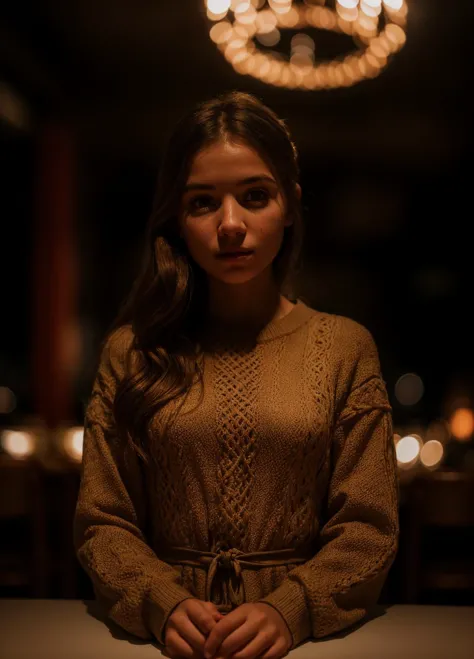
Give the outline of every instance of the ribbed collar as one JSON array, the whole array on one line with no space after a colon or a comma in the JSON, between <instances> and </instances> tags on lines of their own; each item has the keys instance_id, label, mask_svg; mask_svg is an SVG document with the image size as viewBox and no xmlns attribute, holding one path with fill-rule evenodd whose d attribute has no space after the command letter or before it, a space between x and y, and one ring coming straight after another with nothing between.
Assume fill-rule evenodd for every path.
<instances>
[{"instance_id":1,"label":"ribbed collar","mask_svg":"<svg viewBox=\"0 0 474 659\"><path fill-rule=\"evenodd\" d=\"M295 305L288 314L269 323L261 330L257 337L257 343L260 343L275 339L293 332L306 322L310 318L316 314L315 310L309 307L301 300L297 299Z\"/></svg>"}]
</instances>

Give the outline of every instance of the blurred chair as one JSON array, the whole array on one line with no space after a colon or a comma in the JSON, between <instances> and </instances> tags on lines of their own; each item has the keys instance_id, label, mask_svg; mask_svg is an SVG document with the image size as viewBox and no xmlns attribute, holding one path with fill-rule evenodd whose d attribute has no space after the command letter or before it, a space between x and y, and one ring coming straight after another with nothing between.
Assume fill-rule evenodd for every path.
<instances>
[{"instance_id":1,"label":"blurred chair","mask_svg":"<svg viewBox=\"0 0 474 659\"><path fill-rule=\"evenodd\" d=\"M0 589L10 592L18 589L35 598L48 598L49 566L47 538L47 527L44 489L39 465L31 460L17 460L5 455L0 456Z\"/></svg>"},{"instance_id":2,"label":"blurred chair","mask_svg":"<svg viewBox=\"0 0 474 659\"><path fill-rule=\"evenodd\" d=\"M472 546L464 546L459 540L459 533L467 535L474 530L474 474L442 470L417 476L408 487L406 536L404 542L405 554L402 593L405 603L417 603L423 591L457 591L474 594L474 555ZM422 551L429 533L435 531L451 534L451 551L445 551L442 557L436 556L440 547L434 546L428 551Z\"/></svg>"}]
</instances>

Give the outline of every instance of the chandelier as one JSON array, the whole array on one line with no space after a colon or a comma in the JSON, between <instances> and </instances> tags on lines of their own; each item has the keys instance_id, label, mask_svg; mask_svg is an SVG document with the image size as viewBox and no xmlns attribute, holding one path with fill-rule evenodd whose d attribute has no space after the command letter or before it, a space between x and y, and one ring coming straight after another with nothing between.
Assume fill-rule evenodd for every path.
<instances>
[{"instance_id":1,"label":"chandelier","mask_svg":"<svg viewBox=\"0 0 474 659\"><path fill-rule=\"evenodd\" d=\"M406 23L408 10L406 0L205 0L205 7L210 29L208 35L237 73L257 78L270 85L295 89L312 90L351 86L365 79L377 77L387 65L392 56L402 48L406 40ZM347 35L352 38L355 48L348 53L333 59L321 59L316 56L317 44L305 30L313 28ZM289 56L280 50L274 50L282 39L282 30L290 30L294 32Z\"/></svg>"}]
</instances>

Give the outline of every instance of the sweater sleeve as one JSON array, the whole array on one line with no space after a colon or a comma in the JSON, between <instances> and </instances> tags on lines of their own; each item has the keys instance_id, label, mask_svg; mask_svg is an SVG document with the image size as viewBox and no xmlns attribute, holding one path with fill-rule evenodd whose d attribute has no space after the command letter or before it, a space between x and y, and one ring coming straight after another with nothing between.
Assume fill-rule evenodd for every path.
<instances>
[{"instance_id":1,"label":"sweater sleeve","mask_svg":"<svg viewBox=\"0 0 474 659\"><path fill-rule=\"evenodd\" d=\"M157 558L145 538L146 518L146 495L142 468L134 452L118 441L114 426L112 406L117 384L123 374L128 329L122 328L112 335L105 344L85 416L83 451L80 486L73 524L75 552L81 565L91 579L96 597L106 616L128 632L144 639L156 639L164 645L164 628L169 615L180 602L194 596L180 584L178 570Z\"/></svg>"},{"instance_id":2,"label":"sweater sleeve","mask_svg":"<svg viewBox=\"0 0 474 659\"><path fill-rule=\"evenodd\" d=\"M360 621L377 601L398 548L399 524L398 514L399 488L390 407L384 382L381 376L377 350L371 335L363 326L345 319L349 328L348 352L343 357L344 364L341 368L340 405L336 405L336 417L331 449L331 471L316 553L312 559L290 571L281 584L261 601L270 604L280 612L293 636L293 648L308 637L319 638L335 633Z\"/></svg>"}]
</instances>

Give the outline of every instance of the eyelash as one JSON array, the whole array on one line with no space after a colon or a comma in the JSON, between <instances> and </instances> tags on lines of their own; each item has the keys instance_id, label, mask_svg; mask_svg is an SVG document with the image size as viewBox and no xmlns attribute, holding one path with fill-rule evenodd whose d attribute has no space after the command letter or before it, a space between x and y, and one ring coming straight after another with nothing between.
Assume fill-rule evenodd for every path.
<instances>
[{"instance_id":1,"label":"eyelash","mask_svg":"<svg viewBox=\"0 0 474 659\"><path fill-rule=\"evenodd\" d=\"M203 199L206 200L212 199L211 195L200 195L191 199L188 206L191 212L199 212L209 207L207 205L200 208L196 208L195 205L196 202ZM270 197L269 192L265 189L260 188L258 189L254 189L247 191L246 195L247 194L258 192L264 194L264 198L256 200L250 200L246 203L262 203L263 201L263 206L258 207L264 207L267 203Z\"/></svg>"}]
</instances>

